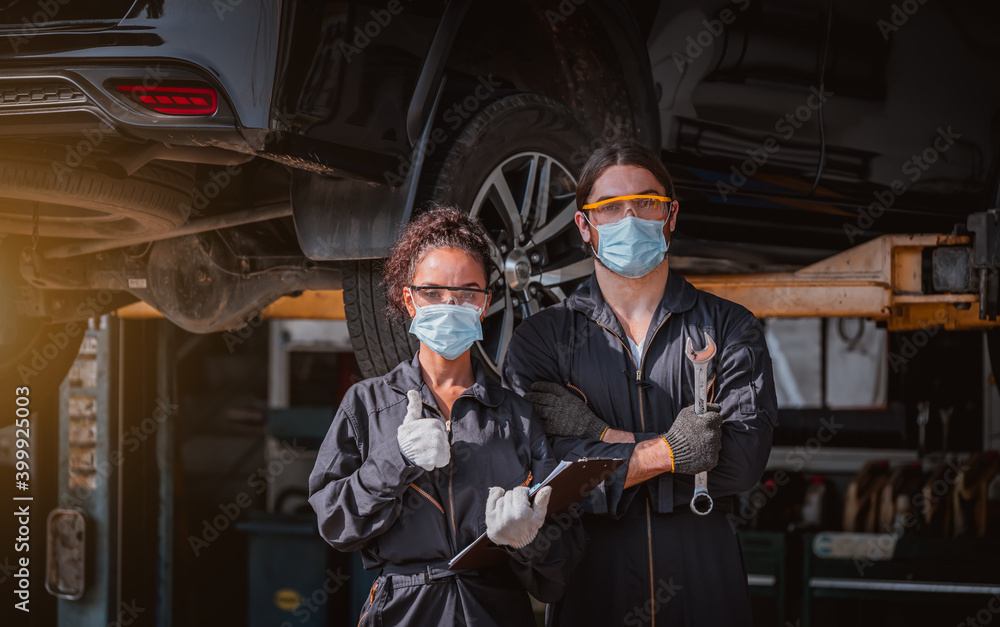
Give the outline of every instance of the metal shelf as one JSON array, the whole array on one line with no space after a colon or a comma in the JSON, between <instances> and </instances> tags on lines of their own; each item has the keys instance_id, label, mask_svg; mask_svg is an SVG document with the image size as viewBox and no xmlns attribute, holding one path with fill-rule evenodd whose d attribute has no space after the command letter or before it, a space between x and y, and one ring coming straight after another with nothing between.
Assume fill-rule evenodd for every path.
<instances>
[{"instance_id":1,"label":"metal shelf","mask_svg":"<svg viewBox=\"0 0 1000 627\"><path fill-rule=\"evenodd\" d=\"M886 460L893 466L900 464L920 461L916 450L894 449L836 448L826 447L812 453L802 447L777 446L772 448L767 465L768 470L793 468L797 471L812 473L850 473L857 472L865 462L873 460ZM928 453L922 461L926 472L945 459L940 453ZM947 459L963 459L972 454L966 451L948 452Z\"/></svg>"},{"instance_id":2,"label":"metal shelf","mask_svg":"<svg viewBox=\"0 0 1000 627\"><path fill-rule=\"evenodd\" d=\"M1000 586L993 584L961 584L942 582L923 582L883 580L879 581L871 580L864 581L851 579L829 578L811 578L808 585L812 588L906 592L919 592L953 594L964 594L989 595L1000 594Z\"/></svg>"}]
</instances>

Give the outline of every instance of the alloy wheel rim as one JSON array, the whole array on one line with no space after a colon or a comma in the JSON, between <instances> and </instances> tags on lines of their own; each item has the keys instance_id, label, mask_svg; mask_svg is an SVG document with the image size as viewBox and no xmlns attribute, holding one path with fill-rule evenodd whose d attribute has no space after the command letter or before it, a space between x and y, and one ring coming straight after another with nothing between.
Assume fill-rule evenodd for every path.
<instances>
[{"instance_id":1,"label":"alloy wheel rim","mask_svg":"<svg viewBox=\"0 0 1000 627\"><path fill-rule=\"evenodd\" d=\"M507 348L515 327L520 321L545 307L563 300L594 270L593 260L584 246L574 223L576 179L565 166L553 157L541 152L522 152L507 158L493 169L481 186L469 213L483 222L492 240L492 266L489 281L492 293L491 304L483 321L483 340L477 343L482 359L496 374L500 374Z\"/></svg>"}]
</instances>

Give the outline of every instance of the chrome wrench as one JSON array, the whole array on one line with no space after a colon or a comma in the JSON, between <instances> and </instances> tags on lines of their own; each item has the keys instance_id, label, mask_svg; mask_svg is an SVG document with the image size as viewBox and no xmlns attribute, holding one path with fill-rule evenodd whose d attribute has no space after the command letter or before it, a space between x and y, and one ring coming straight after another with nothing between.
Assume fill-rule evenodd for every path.
<instances>
[{"instance_id":1,"label":"chrome wrench","mask_svg":"<svg viewBox=\"0 0 1000 627\"><path fill-rule=\"evenodd\" d=\"M716 346L706 331L705 336L705 347L700 351L695 351L690 337L687 339L685 353L686 357L693 363L695 377L694 386L694 406L696 415L701 415L707 412L708 396L708 367L716 351ZM707 472L700 472L695 475L695 488L690 504L690 508L695 514L704 516L711 512L714 504L707 487Z\"/></svg>"}]
</instances>

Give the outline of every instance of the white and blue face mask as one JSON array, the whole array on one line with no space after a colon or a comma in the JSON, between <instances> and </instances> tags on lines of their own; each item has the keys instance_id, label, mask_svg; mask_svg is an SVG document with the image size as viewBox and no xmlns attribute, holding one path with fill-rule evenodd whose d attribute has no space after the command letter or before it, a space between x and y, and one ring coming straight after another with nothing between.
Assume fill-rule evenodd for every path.
<instances>
[{"instance_id":1,"label":"white and blue face mask","mask_svg":"<svg viewBox=\"0 0 1000 627\"><path fill-rule=\"evenodd\" d=\"M665 220L647 220L632 216L625 217L613 223L599 226L591 224L584 212L585 219L600 234L596 255L603 265L615 273L627 278L638 278L646 275L659 265L664 259L669 246L662 230L670 216Z\"/></svg>"},{"instance_id":2,"label":"white and blue face mask","mask_svg":"<svg viewBox=\"0 0 1000 627\"><path fill-rule=\"evenodd\" d=\"M482 340L483 336L480 318L481 310L465 306L450 304L442 304L419 306L414 300L413 304L416 311L408 331L413 334L428 348L447 360L454 360L466 352L478 340Z\"/></svg>"}]
</instances>

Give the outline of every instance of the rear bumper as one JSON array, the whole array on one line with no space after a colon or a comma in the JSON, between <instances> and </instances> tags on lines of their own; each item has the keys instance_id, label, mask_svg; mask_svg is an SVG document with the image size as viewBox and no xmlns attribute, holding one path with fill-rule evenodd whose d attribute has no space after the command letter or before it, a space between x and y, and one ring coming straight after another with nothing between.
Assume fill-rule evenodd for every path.
<instances>
[{"instance_id":1,"label":"rear bumper","mask_svg":"<svg viewBox=\"0 0 1000 627\"><path fill-rule=\"evenodd\" d=\"M218 3L163 0L155 4L135 3L126 16L112 26L94 29L64 27L45 21L22 33L0 33L0 120L0 137L40 137L98 129L136 139L161 141L172 144L209 145L247 152L261 151L270 125L272 98L281 18L279 3L266 2ZM213 86L219 94L220 109L212 116L165 116L135 106L109 88L108 81L127 80L134 84L155 85L172 80L193 80ZM70 9L67 5L55 18L60 18Z\"/></svg>"},{"instance_id":2,"label":"rear bumper","mask_svg":"<svg viewBox=\"0 0 1000 627\"><path fill-rule=\"evenodd\" d=\"M63 67L6 68L0 70L0 138L31 138L92 133L114 133L130 139L156 141L176 145L216 146L242 152L252 152L251 144L240 130L239 120L228 98L218 85L200 73L163 62ZM110 81L124 80L150 87L173 81L207 84L219 91L219 109L211 116L171 116L142 109L116 93Z\"/></svg>"}]
</instances>

